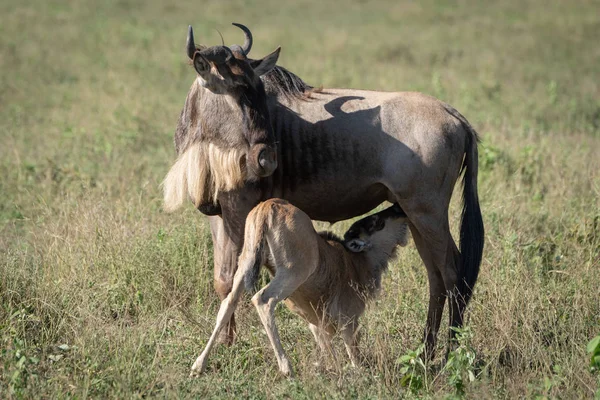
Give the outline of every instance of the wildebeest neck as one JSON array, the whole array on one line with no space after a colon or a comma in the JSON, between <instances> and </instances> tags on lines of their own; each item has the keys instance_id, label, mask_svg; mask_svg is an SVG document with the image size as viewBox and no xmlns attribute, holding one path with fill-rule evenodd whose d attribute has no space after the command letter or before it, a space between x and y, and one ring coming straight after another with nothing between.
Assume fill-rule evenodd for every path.
<instances>
[{"instance_id":1,"label":"wildebeest neck","mask_svg":"<svg viewBox=\"0 0 600 400\"><path fill-rule=\"evenodd\" d=\"M288 98L307 99L312 91L320 91L305 82L299 77L285 68L280 66L277 66L268 73L262 76L261 79L265 85L265 89L268 95L279 96L283 96Z\"/></svg>"}]
</instances>

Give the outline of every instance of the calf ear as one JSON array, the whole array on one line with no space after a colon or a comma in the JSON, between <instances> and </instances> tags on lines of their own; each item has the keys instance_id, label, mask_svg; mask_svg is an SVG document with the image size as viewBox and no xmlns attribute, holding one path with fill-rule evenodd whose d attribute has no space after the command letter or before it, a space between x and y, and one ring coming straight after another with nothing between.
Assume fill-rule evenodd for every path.
<instances>
[{"instance_id":1,"label":"calf ear","mask_svg":"<svg viewBox=\"0 0 600 400\"><path fill-rule=\"evenodd\" d=\"M395 213L399 216L401 216L405 217L406 215L404 211L398 203L394 203L392 207L391 208L394 212Z\"/></svg>"},{"instance_id":2,"label":"calf ear","mask_svg":"<svg viewBox=\"0 0 600 400\"><path fill-rule=\"evenodd\" d=\"M378 215L373 215L374 218L373 223L374 227L374 231L379 231L385 228L385 219Z\"/></svg>"},{"instance_id":3,"label":"calf ear","mask_svg":"<svg viewBox=\"0 0 600 400\"><path fill-rule=\"evenodd\" d=\"M281 47L278 47L275 51L260 60L256 60L252 62L252 66L257 76L261 76L267 73L272 70L275 66L277 62L280 53Z\"/></svg>"},{"instance_id":4,"label":"calf ear","mask_svg":"<svg viewBox=\"0 0 600 400\"><path fill-rule=\"evenodd\" d=\"M405 223L400 226L399 236L399 240L398 244L403 247L407 245L408 243L409 232L408 225Z\"/></svg>"},{"instance_id":5,"label":"calf ear","mask_svg":"<svg viewBox=\"0 0 600 400\"><path fill-rule=\"evenodd\" d=\"M345 243L345 247L350 251L355 253L359 253L364 251L370 248L371 247L370 243L367 242L360 239L353 239L351 240L350 240Z\"/></svg>"}]
</instances>

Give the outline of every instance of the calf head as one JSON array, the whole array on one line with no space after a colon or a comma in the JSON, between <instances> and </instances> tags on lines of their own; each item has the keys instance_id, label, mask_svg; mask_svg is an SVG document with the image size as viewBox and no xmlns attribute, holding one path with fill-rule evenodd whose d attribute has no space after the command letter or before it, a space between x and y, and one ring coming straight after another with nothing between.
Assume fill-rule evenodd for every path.
<instances>
[{"instance_id":1,"label":"calf head","mask_svg":"<svg viewBox=\"0 0 600 400\"><path fill-rule=\"evenodd\" d=\"M216 137L211 137L216 132L206 132L203 140L212 141L222 147L233 148L243 146L250 146L246 158L246 166L251 177L257 178L270 176L277 167L277 161L274 137L267 105L267 98L260 76L269 72L276 64L280 51L280 47L260 60L250 60L246 58L246 54L250 49L252 42L251 35L245 26L243 29L246 34L246 43L242 46L217 46L207 47L195 44L192 26L188 29L187 46L187 53L198 75L198 80L201 86L214 94L228 96L242 111L242 123L238 131ZM217 109L216 112L225 112Z\"/></svg>"},{"instance_id":2,"label":"calf head","mask_svg":"<svg viewBox=\"0 0 600 400\"><path fill-rule=\"evenodd\" d=\"M344 246L350 251L356 253L367 251L382 242L388 243L394 246L398 245L405 246L407 242L408 235L407 216L398 204L394 205L384 210L361 219L352 224L344 236Z\"/></svg>"}]
</instances>

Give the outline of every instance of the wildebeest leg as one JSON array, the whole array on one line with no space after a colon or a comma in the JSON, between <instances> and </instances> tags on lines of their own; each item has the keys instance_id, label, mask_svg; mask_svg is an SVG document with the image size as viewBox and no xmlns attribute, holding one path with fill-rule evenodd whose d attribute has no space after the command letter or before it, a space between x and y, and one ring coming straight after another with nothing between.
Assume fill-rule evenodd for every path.
<instances>
[{"instance_id":1,"label":"wildebeest leg","mask_svg":"<svg viewBox=\"0 0 600 400\"><path fill-rule=\"evenodd\" d=\"M411 231L415 244L427 270L429 285L429 303L427 319L424 336L426 356L431 360L435 354L435 347L446 297L446 287L442 271L449 267L454 269L454 265L446 265L446 252L448 236L444 233L444 229L440 229L440 223L433 222L438 220L428 215L411 215L405 206L400 204L407 213L411 222Z\"/></svg>"},{"instance_id":2,"label":"wildebeest leg","mask_svg":"<svg viewBox=\"0 0 600 400\"><path fill-rule=\"evenodd\" d=\"M237 268L238 259L242 249L244 240L245 222L248 215L252 208L259 203L261 192L250 187L245 187L241 189L222 193L219 197L219 202L223 215L219 216L209 217L214 246L214 283L215 289L220 299L224 299L230 291ZM222 331L221 342L228 344L232 344L235 338L236 330L235 321L232 314L227 330Z\"/></svg>"},{"instance_id":3,"label":"wildebeest leg","mask_svg":"<svg viewBox=\"0 0 600 400\"><path fill-rule=\"evenodd\" d=\"M448 231L449 238L448 242L447 261L447 265L454 265L456 268L446 268L442 273L446 290L449 295L450 307L449 319L450 327L460 328L463 324L464 313L466 306L463 295L459 293L456 287L458 283L457 270L460 266L461 262L461 255L453 239ZM451 343L457 333L451 329L450 334Z\"/></svg>"},{"instance_id":4,"label":"wildebeest leg","mask_svg":"<svg viewBox=\"0 0 600 400\"><path fill-rule=\"evenodd\" d=\"M220 300L224 301L231 289L233 280L233 276L236 270L237 258L239 250L235 244L229 237L225 231L223 221L220 216L212 216L208 217L213 241L214 275L214 287ZM233 312L227 322L227 328L220 331L219 342L230 346L234 342L236 334L236 326Z\"/></svg>"},{"instance_id":5,"label":"wildebeest leg","mask_svg":"<svg viewBox=\"0 0 600 400\"><path fill-rule=\"evenodd\" d=\"M216 318L216 325L204 350L194 363L191 370L190 376L193 377L204 372L207 364L207 358L219 334L228 323L233 315L234 311L243 292L243 282L244 274L239 272L235 277L232 289L231 291L222 302Z\"/></svg>"},{"instance_id":6,"label":"wildebeest leg","mask_svg":"<svg viewBox=\"0 0 600 400\"><path fill-rule=\"evenodd\" d=\"M344 342L346 350L351 362L353 367L358 367L361 363L361 357L360 352L358 346L358 330L357 332L358 325L354 322L350 322L343 327L340 331L341 336Z\"/></svg>"},{"instance_id":7,"label":"wildebeest leg","mask_svg":"<svg viewBox=\"0 0 600 400\"><path fill-rule=\"evenodd\" d=\"M312 333L319 348L323 354L330 354L335 364L337 364L337 358L334 347L332 346L331 339L331 335L326 332L323 328L313 324L309 323L309 328Z\"/></svg>"},{"instance_id":8,"label":"wildebeest leg","mask_svg":"<svg viewBox=\"0 0 600 400\"><path fill-rule=\"evenodd\" d=\"M426 262L430 284L432 287L432 277L438 287L436 291L438 293L443 292L445 296L449 298L449 317L450 327L462 327L463 315L466 305L462 297L457 288L459 267L460 268L461 257L457 247L451 235L448 222L447 213L443 212L441 218L427 217L417 218L421 235L421 239L429 251L432 263L437 268L429 268ZM450 339L454 339L455 333L451 328L449 333ZM439 315L437 315L439 328L439 318L441 318L441 310ZM440 277L442 278L443 288L440 285ZM417 247L421 250L417 243Z\"/></svg>"}]
</instances>

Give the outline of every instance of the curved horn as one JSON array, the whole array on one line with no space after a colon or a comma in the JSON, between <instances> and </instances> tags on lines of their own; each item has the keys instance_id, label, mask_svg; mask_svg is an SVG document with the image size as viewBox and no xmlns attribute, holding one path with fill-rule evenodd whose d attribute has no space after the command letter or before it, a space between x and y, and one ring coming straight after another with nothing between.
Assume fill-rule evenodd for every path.
<instances>
[{"instance_id":1,"label":"curved horn","mask_svg":"<svg viewBox=\"0 0 600 400\"><path fill-rule=\"evenodd\" d=\"M245 36L245 41L242 47L242 49L245 55L248 55L251 49L253 42L253 40L252 35L249 29L245 26L241 24L237 23L233 23L231 24L238 27L244 32Z\"/></svg>"},{"instance_id":2,"label":"curved horn","mask_svg":"<svg viewBox=\"0 0 600 400\"><path fill-rule=\"evenodd\" d=\"M188 28L187 43L186 45L188 57L193 60L195 52L196 52L196 47L194 41L193 30L191 25L190 24Z\"/></svg>"},{"instance_id":3,"label":"curved horn","mask_svg":"<svg viewBox=\"0 0 600 400\"><path fill-rule=\"evenodd\" d=\"M215 28L215 29L218 33L220 36L222 40L222 46L226 46L224 44L224 40L222 35L220 31L219 30Z\"/></svg>"}]
</instances>

